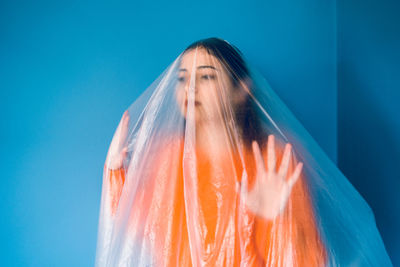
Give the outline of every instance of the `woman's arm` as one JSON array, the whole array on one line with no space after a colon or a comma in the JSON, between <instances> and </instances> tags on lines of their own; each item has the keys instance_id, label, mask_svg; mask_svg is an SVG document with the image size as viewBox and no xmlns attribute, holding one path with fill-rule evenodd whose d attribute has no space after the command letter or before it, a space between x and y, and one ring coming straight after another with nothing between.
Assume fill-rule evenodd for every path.
<instances>
[{"instance_id":1,"label":"woman's arm","mask_svg":"<svg viewBox=\"0 0 400 267\"><path fill-rule=\"evenodd\" d=\"M311 199L307 189L307 185L303 174L294 187L285 210L273 220L266 219L253 213L254 218L252 228L252 235L249 239L251 242L248 247L252 250L258 261L263 263L263 266L281 266L276 263L281 262L282 266L291 265L297 266L318 267L326 266L327 258L327 252L319 234L315 216Z\"/></svg>"},{"instance_id":2,"label":"woman's arm","mask_svg":"<svg viewBox=\"0 0 400 267\"><path fill-rule=\"evenodd\" d=\"M254 162L255 163L252 167L254 169L254 185L249 188L247 179L244 180L241 195L248 208L258 215L268 220L274 220L285 209L293 187L299 179L303 164L301 163L296 163L294 171L289 171L292 156L291 153L291 145L286 143L282 157L277 157L275 147L274 135L270 135L268 138L266 153L261 153L260 149L256 141L253 141L252 145Z\"/></svg>"},{"instance_id":3,"label":"woman's arm","mask_svg":"<svg viewBox=\"0 0 400 267\"><path fill-rule=\"evenodd\" d=\"M108 185L110 185L105 187L108 188L109 199L109 203L111 211L111 215L115 215L118 205L119 201L125 181L125 173L124 162L127 155L126 137L128 133L129 119L129 115L127 111L125 111L121 119L109 148L108 154L104 168Z\"/></svg>"},{"instance_id":4,"label":"woman's arm","mask_svg":"<svg viewBox=\"0 0 400 267\"><path fill-rule=\"evenodd\" d=\"M292 227L293 237L293 242L296 253L296 260L300 266L309 266L314 267L326 266L328 256L326 248L321 237L318 229L317 218L314 209L311 196L309 190L306 176L302 175L298 183L294 187L290 200L291 206L291 220L288 221L287 228L291 223Z\"/></svg>"},{"instance_id":5,"label":"woman's arm","mask_svg":"<svg viewBox=\"0 0 400 267\"><path fill-rule=\"evenodd\" d=\"M109 190L108 190L110 202L109 203L112 217L113 216L114 216L118 206L119 201L125 181L125 169L122 167L117 169L113 169L107 168L105 165L105 168L107 172L107 177L109 185Z\"/></svg>"},{"instance_id":6,"label":"woman's arm","mask_svg":"<svg viewBox=\"0 0 400 267\"><path fill-rule=\"evenodd\" d=\"M282 262L290 265L295 263L299 266L323 266L326 261L326 252L319 235L311 198L308 190L306 178L302 172L302 163L298 163L297 159L291 153L291 146L279 144L275 149L273 136L269 136L266 150L261 153L257 145L253 143L253 148L256 173L253 187L249 192L251 198L246 200L250 211L254 213L253 230L250 241L254 243L248 247L255 247L258 255L262 255L264 264L273 265L277 262ZM248 198L248 194L240 194Z\"/></svg>"}]
</instances>

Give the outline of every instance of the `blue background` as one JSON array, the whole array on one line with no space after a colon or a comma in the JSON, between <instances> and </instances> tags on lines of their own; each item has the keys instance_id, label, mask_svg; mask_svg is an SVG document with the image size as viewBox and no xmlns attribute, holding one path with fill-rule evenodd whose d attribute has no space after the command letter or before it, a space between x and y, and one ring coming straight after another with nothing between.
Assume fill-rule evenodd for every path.
<instances>
[{"instance_id":1,"label":"blue background","mask_svg":"<svg viewBox=\"0 0 400 267\"><path fill-rule=\"evenodd\" d=\"M122 113L178 55L189 43L202 38L217 36L235 44L264 75L272 87L373 208L379 229L395 266L400 264L400 202L396 199L400 186L400 176L397 167L400 157L400 50L400 6L397 1L381 0L347 1L343 0L329 1L306 0L302 1L146 1L133 2L65 1L0 2L0 111L1 169L0 264L6 266L90 266L94 265L103 166L108 146Z\"/></svg>"}]
</instances>

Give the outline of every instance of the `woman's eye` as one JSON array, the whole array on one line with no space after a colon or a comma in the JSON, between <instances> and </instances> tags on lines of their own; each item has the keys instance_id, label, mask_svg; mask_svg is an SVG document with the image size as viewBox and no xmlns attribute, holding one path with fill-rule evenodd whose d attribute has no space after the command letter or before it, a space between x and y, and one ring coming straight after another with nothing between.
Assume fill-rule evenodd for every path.
<instances>
[{"instance_id":1,"label":"woman's eye","mask_svg":"<svg viewBox=\"0 0 400 267\"><path fill-rule=\"evenodd\" d=\"M185 77L179 77L176 79L180 82L183 82L185 79Z\"/></svg>"},{"instance_id":2,"label":"woman's eye","mask_svg":"<svg viewBox=\"0 0 400 267\"><path fill-rule=\"evenodd\" d=\"M208 80L211 79L215 79L215 75L202 75L201 78L204 79Z\"/></svg>"}]
</instances>

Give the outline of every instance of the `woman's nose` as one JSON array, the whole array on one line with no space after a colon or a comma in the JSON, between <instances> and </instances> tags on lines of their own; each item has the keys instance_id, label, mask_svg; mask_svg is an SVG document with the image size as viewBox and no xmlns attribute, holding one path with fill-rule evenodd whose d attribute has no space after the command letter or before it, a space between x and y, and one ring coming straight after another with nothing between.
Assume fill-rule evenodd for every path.
<instances>
[{"instance_id":1,"label":"woman's nose","mask_svg":"<svg viewBox=\"0 0 400 267\"><path fill-rule=\"evenodd\" d=\"M192 85L190 81L190 80L186 83L185 87L185 91L187 95L188 94L191 86L192 86L195 93L197 93L198 90L197 89L198 86L197 86L195 81Z\"/></svg>"}]
</instances>

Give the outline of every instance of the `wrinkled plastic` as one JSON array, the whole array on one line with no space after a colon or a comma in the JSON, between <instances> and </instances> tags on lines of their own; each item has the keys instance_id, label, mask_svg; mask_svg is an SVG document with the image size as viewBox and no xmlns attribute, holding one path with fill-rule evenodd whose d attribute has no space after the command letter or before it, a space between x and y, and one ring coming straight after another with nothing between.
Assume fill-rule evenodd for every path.
<instances>
[{"instance_id":1,"label":"wrinkled plastic","mask_svg":"<svg viewBox=\"0 0 400 267\"><path fill-rule=\"evenodd\" d=\"M223 40L214 39L215 43L231 47L235 52L224 50L211 52L200 45L182 52L124 113L112 139L104 167L96 260L96 266L349 266L392 266L376 226L373 213L366 202L332 162L276 95L262 76L250 66L238 49Z\"/></svg>"}]
</instances>

